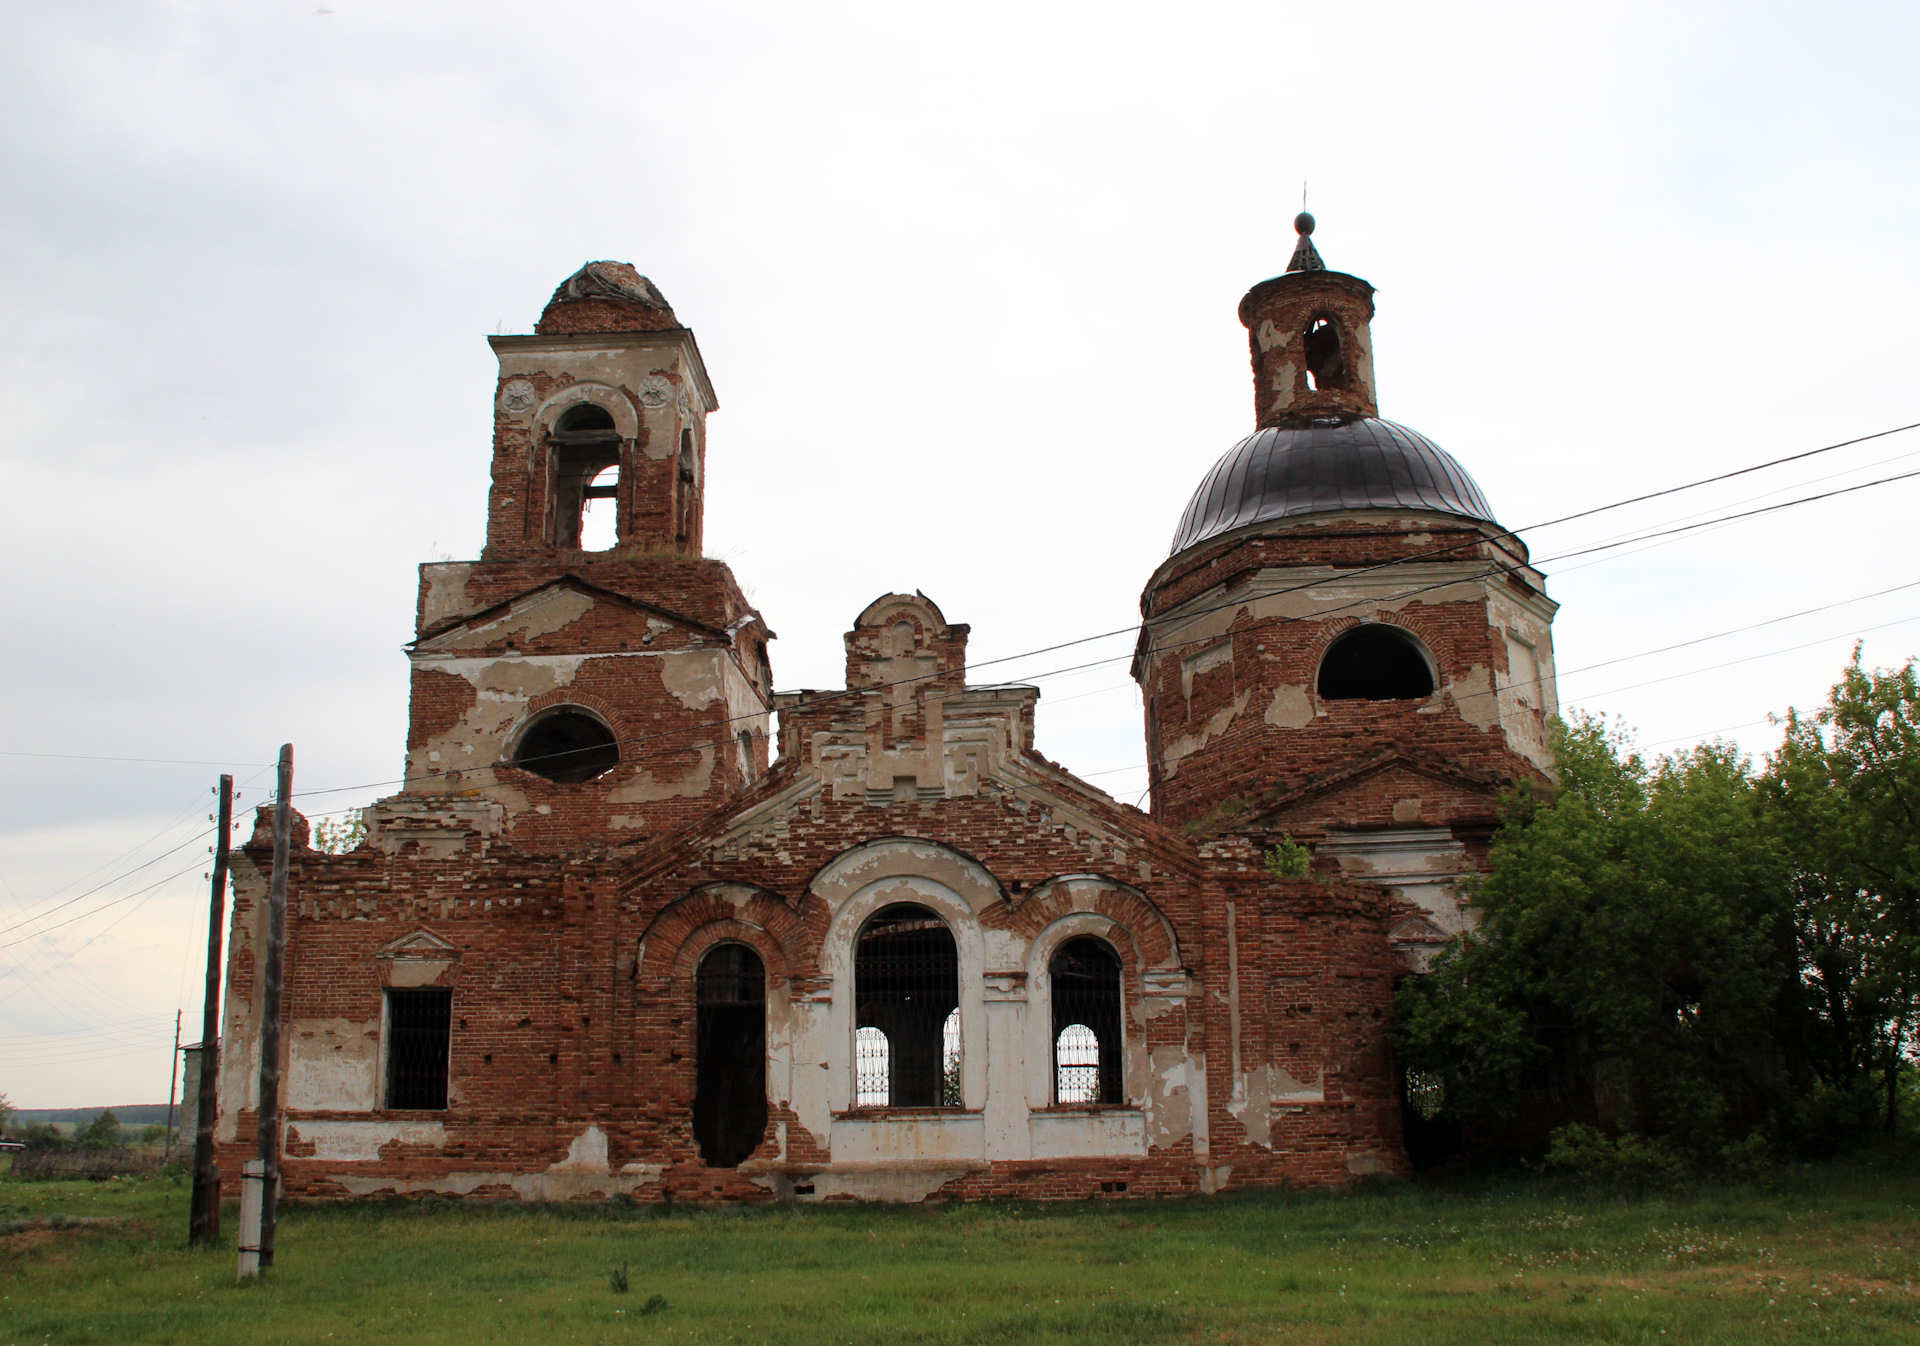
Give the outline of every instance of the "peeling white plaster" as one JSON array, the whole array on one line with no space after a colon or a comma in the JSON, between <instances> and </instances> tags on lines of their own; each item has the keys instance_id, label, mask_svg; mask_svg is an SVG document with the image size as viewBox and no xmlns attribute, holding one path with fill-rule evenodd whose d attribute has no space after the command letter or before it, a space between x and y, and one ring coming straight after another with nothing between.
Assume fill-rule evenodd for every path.
<instances>
[{"instance_id":1,"label":"peeling white plaster","mask_svg":"<svg viewBox=\"0 0 1920 1346\"><path fill-rule=\"evenodd\" d=\"M1179 737L1162 749L1161 755L1162 769L1168 778L1176 776L1182 759L1202 748L1212 739L1224 733L1235 718L1244 711L1252 695L1252 689L1239 692L1230 705L1214 713L1200 730Z\"/></svg>"},{"instance_id":2,"label":"peeling white plaster","mask_svg":"<svg viewBox=\"0 0 1920 1346\"><path fill-rule=\"evenodd\" d=\"M1292 729L1302 728L1314 719L1314 706L1306 688L1289 684L1282 684L1276 688L1271 702L1263 717L1269 725Z\"/></svg>"},{"instance_id":3,"label":"peeling white plaster","mask_svg":"<svg viewBox=\"0 0 1920 1346\"><path fill-rule=\"evenodd\" d=\"M437 1122L366 1121L300 1121L289 1125L287 1144L312 1143L316 1148L311 1160L318 1162L375 1162L382 1158L381 1151L386 1145L398 1145L444 1149L447 1140L443 1123Z\"/></svg>"}]
</instances>

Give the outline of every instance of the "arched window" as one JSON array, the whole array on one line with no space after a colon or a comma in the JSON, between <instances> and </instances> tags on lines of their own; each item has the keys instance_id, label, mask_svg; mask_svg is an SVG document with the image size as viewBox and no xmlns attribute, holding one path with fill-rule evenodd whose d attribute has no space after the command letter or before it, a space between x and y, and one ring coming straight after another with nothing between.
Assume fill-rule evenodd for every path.
<instances>
[{"instance_id":1,"label":"arched window","mask_svg":"<svg viewBox=\"0 0 1920 1346\"><path fill-rule=\"evenodd\" d=\"M696 1054L697 1088L693 1108L693 1129L704 1161L711 1167L733 1168L752 1154L764 1136L768 1115L766 1091L765 972L761 958L749 947L732 943L715 946L701 961L696 977Z\"/></svg>"},{"instance_id":2,"label":"arched window","mask_svg":"<svg viewBox=\"0 0 1920 1346\"><path fill-rule=\"evenodd\" d=\"M550 434L551 490L550 540L557 548L601 550L617 542L617 522L602 521L617 516L618 477L621 439L610 412L591 403L579 403L565 411ZM592 530L587 527L588 509L596 499L609 502L604 511L594 517Z\"/></svg>"},{"instance_id":3,"label":"arched window","mask_svg":"<svg viewBox=\"0 0 1920 1346\"><path fill-rule=\"evenodd\" d=\"M1067 940L1055 952L1049 966L1054 1050L1054 1102L1064 1104L1116 1104L1123 1101L1121 982L1122 964L1110 944L1088 935Z\"/></svg>"},{"instance_id":4,"label":"arched window","mask_svg":"<svg viewBox=\"0 0 1920 1346\"><path fill-rule=\"evenodd\" d=\"M949 928L933 910L915 904L894 904L875 913L860 930L855 952L856 1100L859 1105L925 1108L957 1105L960 1053L957 945Z\"/></svg>"},{"instance_id":5,"label":"arched window","mask_svg":"<svg viewBox=\"0 0 1920 1346\"><path fill-rule=\"evenodd\" d=\"M1366 623L1340 636L1324 654L1316 684L1320 698L1330 700L1384 700L1425 699L1434 693L1433 673L1426 659L1410 636L1385 623Z\"/></svg>"},{"instance_id":6,"label":"arched window","mask_svg":"<svg viewBox=\"0 0 1920 1346\"><path fill-rule=\"evenodd\" d=\"M614 734L601 720L575 707L560 707L541 715L524 731L513 753L513 765L561 784L574 784L591 780L619 763L619 752Z\"/></svg>"},{"instance_id":7,"label":"arched window","mask_svg":"<svg viewBox=\"0 0 1920 1346\"><path fill-rule=\"evenodd\" d=\"M1337 389L1345 386L1345 365L1338 323L1329 315L1322 313L1314 316L1309 322L1304 334L1304 354L1309 387L1314 390Z\"/></svg>"},{"instance_id":8,"label":"arched window","mask_svg":"<svg viewBox=\"0 0 1920 1346\"><path fill-rule=\"evenodd\" d=\"M690 427L681 431L677 464L676 503L676 534L681 546L687 545L691 537L695 512L696 464L694 433Z\"/></svg>"}]
</instances>

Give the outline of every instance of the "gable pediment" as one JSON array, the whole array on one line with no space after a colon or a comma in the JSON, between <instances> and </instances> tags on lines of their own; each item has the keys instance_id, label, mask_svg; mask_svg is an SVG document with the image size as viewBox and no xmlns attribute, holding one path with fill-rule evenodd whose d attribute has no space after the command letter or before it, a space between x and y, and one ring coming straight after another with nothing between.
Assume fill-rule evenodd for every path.
<instances>
[{"instance_id":1,"label":"gable pediment","mask_svg":"<svg viewBox=\"0 0 1920 1346\"><path fill-rule=\"evenodd\" d=\"M1508 782L1492 774L1458 766L1445 760L1396 750L1337 769L1261 799L1231 830L1250 831L1276 829L1307 816L1317 819L1356 810L1343 809L1344 800L1353 800L1357 808L1379 808L1389 813L1379 821L1406 823L1430 821L1441 813L1455 813L1468 805L1478 814L1492 815Z\"/></svg>"},{"instance_id":2,"label":"gable pediment","mask_svg":"<svg viewBox=\"0 0 1920 1346\"><path fill-rule=\"evenodd\" d=\"M420 929L398 939L380 949L374 957L386 960L444 962L458 961L461 956L458 946L427 930Z\"/></svg>"},{"instance_id":3,"label":"gable pediment","mask_svg":"<svg viewBox=\"0 0 1920 1346\"><path fill-rule=\"evenodd\" d=\"M509 640L523 643L559 631L606 603L705 636L728 640L727 632L653 603L638 600L567 574L474 613L447 622L429 630L408 647L414 654L450 654L488 648Z\"/></svg>"},{"instance_id":4,"label":"gable pediment","mask_svg":"<svg viewBox=\"0 0 1920 1346\"><path fill-rule=\"evenodd\" d=\"M1397 945L1444 945L1452 937L1432 921L1423 916L1411 916L1395 925L1390 931L1388 937L1390 943Z\"/></svg>"}]
</instances>

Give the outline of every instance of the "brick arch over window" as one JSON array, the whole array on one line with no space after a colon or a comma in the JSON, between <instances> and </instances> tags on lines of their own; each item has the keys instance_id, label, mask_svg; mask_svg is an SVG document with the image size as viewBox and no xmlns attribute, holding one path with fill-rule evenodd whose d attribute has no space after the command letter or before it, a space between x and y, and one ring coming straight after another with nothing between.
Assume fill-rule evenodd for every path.
<instances>
[{"instance_id":1,"label":"brick arch over window","mask_svg":"<svg viewBox=\"0 0 1920 1346\"><path fill-rule=\"evenodd\" d=\"M1080 911L1103 917L1113 927L1107 937L1121 957L1131 978L1136 978L1147 970L1178 970L1183 964L1178 939L1171 923L1155 904L1137 889L1099 873L1060 876L1039 885L1013 910L1005 928L1032 944L1064 918Z\"/></svg>"},{"instance_id":2,"label":"brick arch over window","mask_svg":"<svg viewBox=\"0 0 1920 1346\"><path fill-rule=\"evenodd\" d=\"M1366 618L1348 616L1331 619L1320 624L1313 640L1300 647L1306 668L1316 674L1329 649L1344 636L1367 624L1387 625L1413 641L1433 669L1437 690L1448 682L1451 653L1451 643L1444 637L1429 633L1424 624L1410 619L1404 612L1381 612Z\"/></svg>"},{"instance_id":3,"label":"brick arch over window","mask_svg":"<svg viewBox=\"0 0 1920 1346\"><path fill-rule=\"evenodd\" d=\"M1025 942L1025 978L1029 996L1026 1087L1030 1107L1047 1107L1057 1104L1056 1033L1053 1010L1052 963L1060 948L1074 939L1090 937L1106 944L1120 960L1120 1031L1104 1046L1119 1056L1106 1064L1119 1075L1117 1101L1139 1108L1148 1092L1149 1018L1143 1007L1152 1001L1171 1009L1185 1001L1189 989L1176 933L1164 913L1138 890L1102 874L1077 874L1056 877L1039 886L1014 910L1008 931ZM1184 1014L1161 1020L1157 1031L1182 1034Z\"/></svg>"},{"instance_id":4,"label":"brick arch over window","mask_svg":"<svg viewBox=\"0 0 1920 1346\"><path fill-rule=\"evenodd\" d=\"M806 891L836 913L845 902L877 880L900 877L923 878L942 884L963 900L974 915L986 921L987 913L1005 902L1006 893L985 865L971 856L943 843L907 836L880 837L849 848L823 866L808 883Z\"/></svg>"},{"instance_id":5,"label":"brick arch over window","mask_svg":"<svg viewBox=\"0 0 1920 1346\"><path fill-rule=\"evenodd\" d=\"M512 766L516 748L530 723L544 712L555 707L579 707L599 717L612 734L622 759L615 771L637 765L628 761L626 746L639 735L603 697L561 686L529 699L501 740L501 764Z\"/></svg>"},{"instance_id":6,"label":"brick arch over window","mask_svg":"<svg viewBox=\"0 0 1920 1346\"><path fill-rule=\"evenodd\" d=\"M534 429L536 436L544 436L555 428L562 416L575 407L584 403L600 407L612 417L615 430L623 439L631 441L639 436L641 429L640 418L632 399L625 391L606 384L585 381L566 384L554 390L534 414Z\"/></svg>"},{"instance_id":7,"label":"brick arch over window","mask_svg":"<svg viewBox=\"0 0 1920 1346\"><path fill-rule=\"evenodd\" d=\"M616 733L624 736L630 732L628 727L622 723L619 714L611 704L597 695L567 687L559 687L529 699L521 718L528 718L552 706L561 705L579 705L601 716Z\"/></svg>"},{"instance_id":8,"label":"brick arch over window","mask_svg":"<svg viewBox=\"0 0 1920 1346\"><path fill-rule=\"evenodd\" d=\"M712 883L697 888L658 912L641 936L634 978L642 991L657 995L692 996L692 979L700 957L715 944L732 940L754 949L765 965L771 994L815 973L811 949L818 947L818 927L825 927L825 913L810 921L807 910L813 903L792 904L769 890L739 883Z\"/></svg>"}]
</instances>

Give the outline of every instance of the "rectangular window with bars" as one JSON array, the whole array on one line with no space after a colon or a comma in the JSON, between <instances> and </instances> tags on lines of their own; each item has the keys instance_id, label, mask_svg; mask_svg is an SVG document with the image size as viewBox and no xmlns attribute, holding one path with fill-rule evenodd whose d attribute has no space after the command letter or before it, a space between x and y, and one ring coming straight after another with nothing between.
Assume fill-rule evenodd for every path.
<instances>
[{"instance_id":1,"label":"rectangular window with bars","mask_svg":"<svg viewBox=\"0 0 1920 1346\"><path fill-rule=\"evenodd\" d=\"M436 988L387 990L387 1038L386 1107L390 1109L439 1110L447 1107L452 990Z\"/></svg>"}]
</instances>

